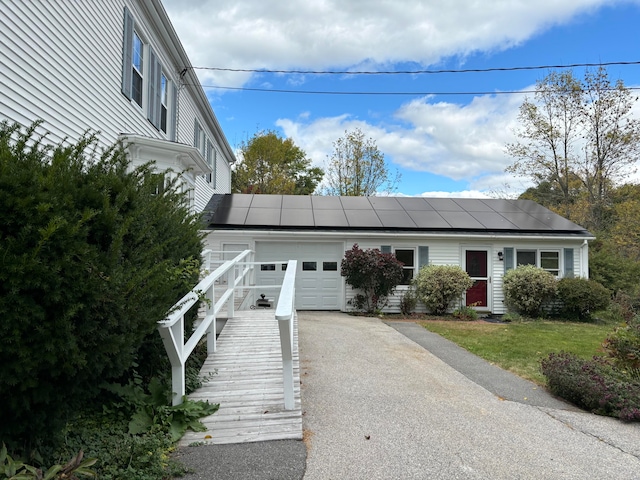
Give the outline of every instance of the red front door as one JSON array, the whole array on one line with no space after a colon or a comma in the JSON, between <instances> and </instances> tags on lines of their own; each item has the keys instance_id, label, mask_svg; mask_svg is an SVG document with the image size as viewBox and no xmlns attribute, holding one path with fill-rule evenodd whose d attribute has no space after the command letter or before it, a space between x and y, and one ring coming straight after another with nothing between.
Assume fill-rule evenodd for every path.
<instances>
[{"instance_id":1,"label":"red front door","mask_svg":"<svg viewBox=\"0 0 640 480\"><path fill-rule=\"evenodd\" d=\"M472 287L467 290L466 295L466 306L479 307L488 307L488 285L489 281L488 272L488 252L485 250L466 250L465 255L465 265L466 271L474 282Z\"/></svg>"}]
</instances>

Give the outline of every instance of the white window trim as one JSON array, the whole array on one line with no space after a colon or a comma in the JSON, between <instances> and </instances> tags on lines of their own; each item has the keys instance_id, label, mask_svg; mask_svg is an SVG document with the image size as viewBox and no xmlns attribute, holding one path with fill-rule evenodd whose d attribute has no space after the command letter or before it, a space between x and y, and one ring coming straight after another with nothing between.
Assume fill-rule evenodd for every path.
<instances>
[{"instance_id":1,"label":"white window trim","mask_svg":"<svg viewBox=\"0 0 640 480\"><path fill-rule=\"evenodd\" d=\"M534 252L536 259L536 267L542 268L542 252L552 252L558 254L558 264L557 269L549 270L551 269L543 269L553 274L557 278L562 278L565 274L564 269L563 248L515 248L514 254L514 258L515 268L519 268L520 264L518 264L518 252ZM553 272L557 270L557 274Z\"/></svg>"}]
</instances>

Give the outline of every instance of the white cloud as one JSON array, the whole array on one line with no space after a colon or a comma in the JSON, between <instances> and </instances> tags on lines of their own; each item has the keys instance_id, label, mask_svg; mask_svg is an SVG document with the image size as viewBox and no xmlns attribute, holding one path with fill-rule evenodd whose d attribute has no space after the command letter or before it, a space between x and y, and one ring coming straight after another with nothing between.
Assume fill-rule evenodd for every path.
<instances>
[{"instance_id":1,"label":"white cloud","mask_svg":"<svg viewBox=\"0 0 640 480\"><path fill-rule=\"evenodd\" d=\"M292 0L285 2L278 0L164 0L164 5L194 66L233 68L352 68L360 65L370 68L406 61L429 66L449 56L464 56L471 53L502 50L521 43L551 26L566 23L578 14L591 11L610 2L606 0L557 0L482 2L475 0L458 0L454 2L413 0L349 0ZM247 73L198 71L203 83L236 86L243 85L251 76Z\"/></svg>"},{"instance_id":2,"label":"white cloud","mask_svg":"<svg viewBox=\"0 0 640 480\"><path fill-rule=\"evenodd\" d=\"M505 173L503 169L513 161L504 151L505 144L515 139L512 133L517 121L517 111L523 99L517 95L491 95L476 98L467 105L440 102L432 103L428 97L412 101L402 106L395 114L401 125L374 125L346 115L317 119L305 118L277 120L277 125L306 152L316 165L322 165L333 150L333 142L344 135L344 131L359 128L368 136L372 137L387 159L406 170L420 172L427 172L456 180L465 180L476 190L487 191L504 189L505 185L522 187L522 180Z\"/></svg>"}]
</instances>

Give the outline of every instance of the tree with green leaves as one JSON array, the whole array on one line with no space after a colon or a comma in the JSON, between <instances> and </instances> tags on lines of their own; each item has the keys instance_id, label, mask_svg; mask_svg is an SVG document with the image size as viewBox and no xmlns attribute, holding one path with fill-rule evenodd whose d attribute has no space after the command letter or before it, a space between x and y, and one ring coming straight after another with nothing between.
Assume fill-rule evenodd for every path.
<instances>
[{"instance_id":1,"label":"tree with green leaves","mask_svg":"<svg viewBox=\"0 0 640 480\"><path fill-rule=\"evenodd\" d=\"M357 196L370 196L382 193L391 193L397 190L401 175L396 171L395 175L391 174L384 159L384 155L377 147L375 141L371 138L366 138L364 132L357 128L352 131L345 131L345 135L333 143L334 150L329 162L326 172L326 186L324 193L328 195Z\"/></svg>"},{"instance_id":2,"label":"tree with green leaves","mask_svg":"<svg viewBox=\"0 0 640 480\"><path fill-rule=\"evenodd\" d=\"M507 152L516 159L506 170L517 175L529 177L544 190L555 193L556 210L570 218L576 220L574 213L576 201L580 200L578 209L583 225L598 231L606 227L607 210L610 206L612 191L617 182L633 171L640 152L640 121L632 116L632 108L637 100L621 81L611 82L605 69L601 67L594 71L587 71L583 80L577 79L571 71L552 72L536 84L536 92L533 100L526 99L520 109L520 128L515 132L520 140L506 146Z\"/></svg>"},{"instance_id":3,"label":"tree with green leaves","mask_svg":"<svg viewBox=\"0 0 640 480\"><path fill-rule=\"evenodd\" d=\"M311 161L303 150L294 143L292 139L281 137L276 131L258 131L252 137L241 144L239 149L241 159L232 172L232 191L237 193L311 195L324 176L324 172L320 167L311 167Z\"/></svg>"}]
</instances>

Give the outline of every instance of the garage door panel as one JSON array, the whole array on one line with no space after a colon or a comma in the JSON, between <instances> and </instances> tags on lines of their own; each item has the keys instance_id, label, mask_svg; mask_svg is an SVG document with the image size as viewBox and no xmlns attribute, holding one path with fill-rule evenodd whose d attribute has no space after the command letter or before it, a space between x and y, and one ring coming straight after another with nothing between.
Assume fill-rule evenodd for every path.
<instances>
[{"instance_id":1,"label":"garage door panel","mask_svg":"<svg viewBox=\"0 0 640 480\"><path fill-rule=\"evenodd\" d=\"M344 251L344 245L339 243L303 242L256 242L256 257L258 261L266 260L272 262L276 261L294 259L298 261L298 266L296 274L296 295L295 304L298 309L318 310L329 309L334 310L340 308L342 283L339 270L339 264ZM257 280L260 284L267 285L267 279L275 283L282 282L284 272L264 271L257 271Z\"/></svg>"}]
</instances>

